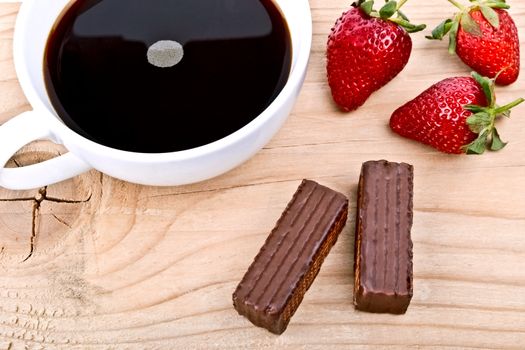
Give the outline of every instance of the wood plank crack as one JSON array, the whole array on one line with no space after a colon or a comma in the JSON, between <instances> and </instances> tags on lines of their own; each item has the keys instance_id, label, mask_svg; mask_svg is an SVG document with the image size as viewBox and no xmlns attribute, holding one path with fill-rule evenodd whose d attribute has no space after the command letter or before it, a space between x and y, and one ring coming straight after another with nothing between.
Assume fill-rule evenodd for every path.
<instances>
[{"instance_id":1,"label":"wood plank crack","mask_svg":"<svg viewBox=\"0 0 525 350\"><path fill-rule=\"evenodd\" d=\"M35 242L37 234L37 219L39 216L39 212L40 204L37 200L33 205L32 216L32 227L30 239L30 250L28 256L21 262L25 262L29 260L33 255L35 248Z\"/></svg>"},{"instance_id":2,"label":"wood plank crack","mask_svg":"<svg viewBox=\"0 0 525 350\"><path fill-rule=\"evenodd\" d=\"M28 261L34 254L36 247L36 242L38 237L40 214L40 209L43 202L47 201L55 203L74 204L80 204L89 202L92 198L92 192L86 199L78 200L73 200L48 196L47 191L47 186L39 189L37 193L34 197L6 198L0 200L0 202L33 202L32 211L32 219L30 239L30 246L28 255L22 260L22 263ZM61 219L55 214L51 214L57 221L71 229L71 225ZM20 165L13 159L18 167Z\"/></svg>"}]
</instances>

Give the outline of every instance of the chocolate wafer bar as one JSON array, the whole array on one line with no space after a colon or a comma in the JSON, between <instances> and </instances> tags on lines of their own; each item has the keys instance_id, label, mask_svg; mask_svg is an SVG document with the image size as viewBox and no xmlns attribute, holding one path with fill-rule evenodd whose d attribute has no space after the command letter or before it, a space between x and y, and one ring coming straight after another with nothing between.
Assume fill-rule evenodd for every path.
<instances>
[{"instance_id":1,"label":"chocolate wafer bar","mask_svg":"<svg viewBox=\"0 0 525 350\"><path fill-rule=\"evenodd\" d=\"M409 306L413 293L413 246L411 238L411 230L413 218L413 166L406 164L391 163L386 161L371 161L363 164L358 190L354 271L355 275L354 304L358 310L376 313L404 314Z\"/></svg>"},{"instance_id":2,"label":"chocolate wafer bar","mask_svg":"<svg viewBox=\"0 0 525 350\"><path fill-rule=\"evenodd\" d=\"M282 334L286 329L289 322L318 273L324 260L346 223L348 212L348 200L344 195L309 180L304 180L300 186L242 280L233 295L233 303L236 310L251 321L254 325L268 329L271 333Z\"/></svg>"}]
</instances>

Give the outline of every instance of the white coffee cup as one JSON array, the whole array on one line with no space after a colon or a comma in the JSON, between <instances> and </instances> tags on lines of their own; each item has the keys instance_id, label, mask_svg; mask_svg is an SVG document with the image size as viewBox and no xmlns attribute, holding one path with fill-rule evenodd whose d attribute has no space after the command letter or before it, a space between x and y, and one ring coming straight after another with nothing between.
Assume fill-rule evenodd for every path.
<instances>
[{"instance_id":1,"label":"white coffee cup","mask_svg":"<svg viewBox=\"0 0 525 350\"><path fill-rule=\"evenodd\" d=\"M17 74L23 90L34 110L15 117L0 127L0 186L13 190L38 188L72 178L93 168L116 178L139 184L161 186L171 186L199 182L222 174L245 162L267 144L284 123L291 111L304 81L311 47L312 35L312 25L310 9L308 0L275 0L283 12L288 24L292 39L292 66L288 81L279 95L267 109L245 127L218 141L193 149L169 153L150 154L129 152L110 148L87 139L71 130L61 121L48 98L43 75L43 57L48 36L56 20L71 0L25 0L18 15L14 39L14 58ZM69 153L35 165L18 168L2 168L20 148L32 141L46 139L65 146Z\"/></svg>"}]
</instances>

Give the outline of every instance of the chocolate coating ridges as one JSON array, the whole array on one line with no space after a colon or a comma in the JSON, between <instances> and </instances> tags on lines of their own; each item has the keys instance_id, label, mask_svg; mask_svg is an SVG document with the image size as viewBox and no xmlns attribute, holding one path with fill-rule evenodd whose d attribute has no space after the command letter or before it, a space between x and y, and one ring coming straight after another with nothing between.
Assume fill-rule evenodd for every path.
<instances>
[{"instance_id":1,"label":"chocolate coating ridges","mask_svg":"<svg viewBox=\"0 0 525 350\"><path fill-rule=\"evenodd\" d=\"M304 180L297 191L233 295L234 305L239 314L246 316L252 323L277 334L284 332L290 320L319 271L323 261L336 241L346 222L348 211L348 199L343 195L309 180Z\"/></svg>"},{"instance_id":2,"label":"chocolate coating ridges","mask_svg":"<svg viewBox=\"0 0 525 350\"><path fill-rule=\"evenodd\" d=\"M371 312L401 314L405 313L410 303L413 293L413 256L411 234L413 215L413 166L406 164L391 163L386 161L374 161L363 164L359 185L356 227L355 258L354 270L355 274L354 302L358 310Z\"/></svg>"}]
</instances>

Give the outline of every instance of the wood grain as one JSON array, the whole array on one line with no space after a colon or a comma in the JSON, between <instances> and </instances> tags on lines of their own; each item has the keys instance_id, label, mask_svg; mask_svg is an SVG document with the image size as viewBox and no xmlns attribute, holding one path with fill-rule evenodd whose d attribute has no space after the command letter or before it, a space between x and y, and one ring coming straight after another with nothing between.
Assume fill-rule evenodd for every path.
<instances>
[{"instance_id":1,"label":"wood grain","mask_svg":"<svg viewBox=\"0 0 525 350\"><path fill-rule=\"evenodd\" d=\"M445 52L446 43L424 41L423 34L413 35L414 49L411 61L402 74L351 115L338 112L331 101L325 79L324 52L327 35L336 18L350 3L345 0L311 0L314 19L314 45L306 83L293 114L277 137L249 162L222 177L199 184L172 188L144 187L122 182L93 171L69 181L35 191L0 191L0 349L349 349L525 349L525 106L516 109L511 120L501 121L501 133L510 143L505 151L480 157L448 156L391 134L386 123L392 110L442 78L468 74L469 69ZM279 337L256 328L234 311L230 296L302 178L310 178L348 194L355 212L355 190L362 161L382 158L413 163L416 170L414 241L415 263L415 296L406 316L372 315L355 311L352 305L353 218L351 219L285 334ZM14 22L19 4L0 4L0 123L30 108L17 82L11 55ZM420 0L407 3L405 12L415 21L434 26L453 11L446 1ZM65 152L61 147L45 142L33 143L19 152L10 166L29 164ZM525 74L515 85L497 90L501 103L525 95ZM525 39L525 1L509 0L521 37Z\"/></svg>"}]
</instances>

